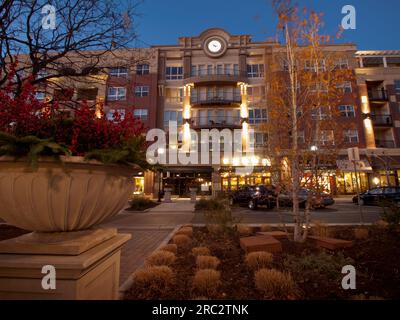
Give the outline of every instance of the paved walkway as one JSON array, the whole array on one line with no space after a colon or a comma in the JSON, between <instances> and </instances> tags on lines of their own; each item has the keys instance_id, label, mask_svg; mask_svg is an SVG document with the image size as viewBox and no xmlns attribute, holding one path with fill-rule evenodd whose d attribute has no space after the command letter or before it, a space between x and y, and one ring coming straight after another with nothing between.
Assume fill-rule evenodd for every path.
<instances>
[{"instance_id":1,"label":"paved walkway","mask_svg":"<svg viewBox=\"0 0 400 320\"><path fill-rule=\"evenodd\" d=\"M194 217L194 205L187 200L179 200L172 203L164 203L146 212L122 212L111 220L101 226L116 228L122 233L128 233L132 235L132 239L125 244L122 249L120 279L121 286L129 280L130 275L143 265L145 259L164 242L177 226L190 223Z\"/></svg>"}]
</instances>

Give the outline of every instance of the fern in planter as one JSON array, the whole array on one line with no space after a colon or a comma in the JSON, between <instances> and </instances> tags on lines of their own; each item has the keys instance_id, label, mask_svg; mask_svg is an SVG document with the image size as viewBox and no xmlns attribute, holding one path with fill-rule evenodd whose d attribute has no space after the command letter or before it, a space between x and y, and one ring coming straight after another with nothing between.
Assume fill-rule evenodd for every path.
<instances>
[{"instance_id":1,"label":"fern in planter","mask_svg":"<svg viewBox=\"0 0 400 320\"><path fill-rule=\"evenodd\" d=\"M53 156L57 158L62 155L71 155L71 153L67 146L60 144L56 143L49 139L41 139L37 137L33 136L28 136L19 138L3 132L0 132L0 156L11 156L17 159L19 158L26 157L33 168L37 168L38 160L40 156Z\"/></svg>"}]
</instances>

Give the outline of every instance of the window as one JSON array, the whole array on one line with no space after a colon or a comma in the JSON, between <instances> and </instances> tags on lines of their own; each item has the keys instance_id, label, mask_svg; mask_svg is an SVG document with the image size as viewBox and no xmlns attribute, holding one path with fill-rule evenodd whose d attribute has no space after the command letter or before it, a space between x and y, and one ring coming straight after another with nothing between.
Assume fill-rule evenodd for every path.
<instances>
[{"instance_id":1,"label":"window","mask_svg":"<svg viewBox=\"0 0 400 320\"><path fill-rule=\"evenodd\" d=\"M238 64L234 64L233 67L233 74L235 75L239 75L239 65Z\"/></svg>"},{"instance_id":2,"label":"window","mask_svg":"<svg viewBox=\"0 0 400 320\"><path fill-rule=\"evenodd\" d=\"M317 109L313 109L311 112L312 119L317 120L326 120L331 118L331 111L329 106L321 106Z\"/></svg>"},{"instance_id":3,"label":"window","mask_svg":"<svg viewBox=\"0 0 400 320\"><path fill-rule=\"evenodd\" d=\"M256 87L248 87L248 99L250 102L254 102L262 100L266 99L265 98L265 86L258 86Z\"/></svg>"},{"instance_id":4,"label":"window","mask_svg":"<svg viewBox=\"0 0 400 320\"><path fill-rule=\"evenodd\" d=\"M395 89L397 94L400 94L400 80L396 80L394 81L395 85Z\"/></svg>"},{"instance_id":5,"label":"window","mask_svg":"<svg viewBox=\"0 0 400 320\"><path fill-rule=\"evenodd\" d=\"M320 83L315 83L310 86L310 92L313 93L318 93L316 92L323 93L328 93L328 88L326 84Z\"/></svg>"},{"instance_id":6,"label":"window","mask_svg":"<svg viewBox=\"0 0 400 320\"><path fill-rule=\"evenodd\" d=\"M126 77L128 74L128 69L125 67L113 67L115 68L110 68L109 75L113 77Z\"/></svg>"},{"instance_id":7,"label":"window","mask_svg":"<svg viewBox=\"0 0 400 320\"><path fill-rule=\"evenodd\" d=\"M39 92L36 92L35 97L37 100L41 101L45 100L46 95L45 92L41 91L37 91Z\"/></svg>"},{"instance_id":8,"label":"window","mask_svg":"<svg viewBox=\"0 0 400 320\"><path fill-rule=\"evenodd\" d=\"M352 86L351 82L345 82L341 84L338 84L337 88L343 90L344 93L352 93Z\"/></svg>"},{"instance_id":9,"label":"window","mask_svg":"<svg viewBox=\"0 0 400 320\"><path fill-rule=\"evenodd\" d=\"M325 146L334 145L334 134L333 130L321 130L320 141L321 145Z\"/></svg>"},{"instance_id":10,"label":"window","mask_svg":"<svg viewBox=\"0 0 400 320\"><path fill-rule=\"evenodd\" d=\"M167 88L166 91L166 102L175 104L178 103L182 103L183 101L183 88ZM192 92L191 97L191 101L197 101L196 98L197 93L196 89L193 89Z\"/></svg>"},{"instance_id":11,"label":"window","mask_svg":"<svg viewBox=\"0 0 400 320\"><path fill-rule=\"evenodd\" d=\"M167 67L166 70L166 79L169 80L179 80L183 79L183 67Z\"/></svg>"},{"instance_id":12,"label":"window","mask_svg":"<svg viewBox=\"0 0 400 320\"><path fill-rule=\"evenodd\" d=\"M247 73L249 78L260 78L264 77L264 65L262 64L249 64L251 65L247 65Z\"/></svg>"},{"instance_id":13,"label":"window","mask_svg":"<svg viewBox=\"0 0 400 320\"><path fill-rule=\"evenodd\" d=\"M111 101L119 101L126 100L126 88L124 87L110 87L108 90L108 100Z\"/></svg>"},{"instance_id":14,"label":"window","mask_svg":"<svg viewBox=\"0 0 400 320\"><path fill-rule=\"evenodd\" d=\"M150 68L149 64L138 64L136 70L136 74L139 75L148 75L150 70Z\"/></svg>"},{"instance_id":15,"label":"window","mask_svg":"<svg viewBox=\"0 0 400 320\"><path fill-rule=\"evenodd\" d=\"M256 132L254 135L255 142L254 147L257 148L265 147L268 142L268 135L265 133Z\"/></svg>"},{"instance_id":16,"label":"window","mask_svg":"<svg viewBox=\"0 0 400 320\"><path fill-rule=\"evenodd\" d=\"M147 121L148 119L148 110L146 109L135 109L134 112L134 117L143 121Z\"/></svg>"},{"instance_id":17,"label":"window","mask_svg":"<svg viewBox=\"0 0 400 320\"><path fill-rule=\"evenodd\" d=\"M335 61L335 69L339 69L344 70L349 68L349 64L347 59L339 59Z\"/></svg>"},{"instance_id":18,"label":"window","mask_svg":"<svg viewBox=\"0 0 400 320\"><path fill-rule=\"evenodd\" d=\"M340 106L339 107L340 114L342 117L351 118L355 118L355 111L354 106L350 105L342 105Z\"/></svg>"},{"instance_id":19,"label":"window","mask_svg":"<svg viewBox=\"0 0 400 320\"><path fill-rule=\"evenodd\" d=\"M135 89L135 96L138 97L145 97L149 96L149 86L136 86Z\"/></svg>"},{"instance_id":20,"label":"window","mask_svg":"<svg viewBox=\"0 0 400 320\"><path fill-rule=\"evenodd\" d=\"M265 122L268 120L268 116L267 109L250 109L249 112L249 120L250 124L260 124Z\"/></svg>"},{"instance_id":21,"label":"window","mask_svg":"<svg viewBox=\"0 0 400 320\"><path fill-rule=\"evenodd\" d=\"M359 141L358 130L344 130L343 134L344 136L344 142L347 143L358 143Z\"/></svg>"},{"instance_id":22,"label":"window","mask_svg":"<svg viewBox=\"0 0 400 320\"><path fill-rule=\"evenodd\" d=\"M170 122L177 122L177 124L178 126L182 125L182 112L180 111L165 111L164 114L164 127L167 128L169 127Z\"/></svg>"},{"instance_id":23,"label":"window","mask_svg":"<svg viewBox=\"0 0 400 320\"><path fill-rule=\"evenodd\" d=\"M305 60L304 70L306 71L310 71L315 72L317 71L317 66L310 60ZM318 71L326 71L326 63L325 59L323 59L319 61L318 66Z\"/></svg>"},{"instance_id":24,"label":"window","mask_svg":"<svg viewBox=\"0 0 400 320\"><path fill-rule=\"evenodd\" d=\"M126 113L125 109L112 109L108 111L106 117L107 115L107 119L112 121L113 119L114 121L114 115L116 115L116 113L120 116L122 120L125 118L125 111Z\"/></svg>"}]
</instances>

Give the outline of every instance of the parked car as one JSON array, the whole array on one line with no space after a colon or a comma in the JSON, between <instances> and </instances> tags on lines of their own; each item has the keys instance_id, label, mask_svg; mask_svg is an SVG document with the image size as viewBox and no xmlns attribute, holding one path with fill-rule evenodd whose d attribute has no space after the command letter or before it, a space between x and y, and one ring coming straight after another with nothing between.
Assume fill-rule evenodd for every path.
<instances>
[{"instance_id":1,"label":"parked car","mask_svg":"<svg viewBox=\"0 0 400 320\"><path fill-rule=\"evenodd\" d=\"M260 206L265 206L269 209L275 208L276 204L275 188L273 186L261 185L255 186L242 186L230 196L230 204L232 205L237 204L241 205L245 205L252 210L256 210Z\"/></svg>"},{"instance_id":2,"label":"parked car","mask_svg":"<svg viewBox=\"0 0 400 320\"><path fill-rule=\"evenodd\" d=\"M300 189L298 194L299 198L299 207L305 208L308 199L310 198L311 202L311 208L324 208L333 205L335 202L333 198L330 194L324 193L320 193L320 196L317 196L317 193L311 190L307 189ZM292 193L284 193L279 195L279 205L283 207L293 207L293 197Z\"/></svg>"},{"instance_id":3,"label":"parked car","mask_svg":"<svg viewBox=\"0 0 400 320\"><path fill-rule=\"evenodd\" d=\"M377 206L382 201L389 200L393 201L398 204L400 204L400 187L384 187L378 188L371 189L365 192L360 194L361 205L366 205ZM353 203L358 204L358 197L357 195L353 197Z\"/></svg>"}]
</instances>

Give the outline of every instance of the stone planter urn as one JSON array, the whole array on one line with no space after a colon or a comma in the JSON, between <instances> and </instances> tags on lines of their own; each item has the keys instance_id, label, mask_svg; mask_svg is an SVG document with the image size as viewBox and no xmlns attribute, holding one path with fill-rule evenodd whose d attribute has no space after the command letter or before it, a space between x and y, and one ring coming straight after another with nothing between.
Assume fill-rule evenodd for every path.
<instances>
[{"instance_id":1,"label":"stone planter urn","mask_svg":"<svg viewBox=\"0 0 400 320\"><path fill-rule=\"evenodd\" d=\"M172 201L172 193L173 189L170 187L165 187L164 190L165 191L164 200L165 203L171 203Z\"/></svg>"},{"instance_id":2,"label":"stone planter urn","mask_svg":"<svg viewBox=\"0 0 400 320\"><path fill-rule=\"evenodd\" d=\"M190 187L189 189L190 193L191 203L196 203L197 199L197 195L198 189L197 187Z\"/></svg>"},{"instance_id":3,"label":"stone planter urn","mask_svg":"<svg viewBox=\"0 0 400 320\"><path fill-rule=\"evenodd\" d=\"M132 177L135 172L133 168L114 165L105 165L96 161L85 161L80 157L61 157L61 163L51 158L40 159L37 170L33 170L26 161L15 161L11 158L0 157L0 218L11 225L33 232L20 237L0 242L0 299L118 299L120 255L122 245L130 239L130 235L118 234L116 229L108 228L94 228L98 225L118 214L126 205L134 187ZM52 290L44 289L42 285L42 266L53 266L56 272L56 289Z\"/></svg>"}]
</instances>

